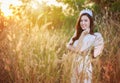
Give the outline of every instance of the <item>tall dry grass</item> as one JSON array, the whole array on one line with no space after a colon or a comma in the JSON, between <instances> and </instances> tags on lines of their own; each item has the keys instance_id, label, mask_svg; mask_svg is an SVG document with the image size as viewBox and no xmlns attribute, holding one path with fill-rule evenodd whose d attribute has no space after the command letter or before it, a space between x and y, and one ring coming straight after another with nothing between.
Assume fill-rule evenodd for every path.
<instances>
[{"instance_id":1,"label":"tall dry grass","mask_svg":"<svg viewBox=\"0 0 120 83\"><path fill-rule=\"evenodd\" d=\"M44 24L42 27L37 26L37 25L33 27L33 26L30 25L31 23L25 19L12 23L3 30L1 31L0 36L0 72L1 70L0 77L0 82L3 83L70 83L70 79L71 73L70 74L73 57L72 54L69 53L66 48L66 44L71 36L73 35L74 29L69 29L64 27L64 25L59 29L54 29L52 30L48 28L49 23ZM119 35L120 31L120 24L111 19L105 18L107 19L101 18L103 19L96 19L101 22L100 23L100 24L97 22L98 31L100 31L104 37L105 45L102 55L94 66L93 82L96 83L118 83L120 82L119 77L120 79L120 69L119 58L117 57L120 57L119 53L120 45L120 39Z\"/></svg>"},{"instance_id":2,"label":"tall dry grass","mask_svg":"<svg viewBox=\"0 0 120 83\"><path fill-rule=\"evenodd\" d=\"M0 80L2 83L6 82L13 83L13 82L18 83L58 83L60 82L65 83L67 82L70 75L68 70L70 70L69 67L72 64L67 64L68 67L64 68L65 63L67 63L64 57L62 57L66 51L66 47L65 43L66 43L69 37L69 35L65 35L70 31L64 31L67 29L61 29L49 30L48 25L50 24L48 23L45 24L41 27L36 26L32 27L29 25L27 25L31 22L21 20L20 21L13 23L12 23L6 28L2 31L1 37L4 36L1 40L2 40L0 44L1 56L1 58L3 62L1 62L1 66L4 67L0 70L4 72L4 74L1 74ZM6 74L7 72L7 76L6 78ZM66 69L65 70L65 71L62 70ZM2 54L5 53L7 54ZM4 65L3 63L4 61Z\"/></svg>"},{"instance_id":3,"label":"tall dry grass","mask_svg":"<svg viewBox=\"0 0 120 83\"><path fill-rule=\"evenodd\" d=\"M120 18L117 17L119 17L118 15L116 16L112 14L110 15L106 15L101 18L98 16L96 20L97 25L98 29L102 34L104 38L104 48L103 52L98 61L97 66L96 64L94 69L95 71L94 76L95 74L94 78L94 82L97 83L119 83L120 81L120 58L119 60L120 54L120 33L119 35L120 31Z\"/></svg>"}]
</instances>

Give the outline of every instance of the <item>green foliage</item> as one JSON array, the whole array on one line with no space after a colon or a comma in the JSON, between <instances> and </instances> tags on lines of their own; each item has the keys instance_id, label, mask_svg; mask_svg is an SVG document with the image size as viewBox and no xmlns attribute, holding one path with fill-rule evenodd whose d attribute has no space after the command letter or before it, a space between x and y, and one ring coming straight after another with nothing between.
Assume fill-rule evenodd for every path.
<instances>
[{"instance_id":1,"label":"green foliage","mask_svg":"<svg viewBox=\"0 0 120 83\"><path fill-rule=\"evenodd\" d=\"M76 12L76 10L79 11L83 8L82 6L85 2L85 0L57 0L58 2L62 2L69 5L69 7L73 8Z\"/></svg>"},{"instance_id":2,"label":"green foliage","mask_svg":"<svg viewBox=\"0 0 120 83\"><path fill-rule=\"evenodd\" d=\"M97 8L101 10L100 11L114 12L116 12L120 11L120 4L119 6L120 2L119 0L90 0L94 2L95 2L95 4L99 6L96 6L100 8Z\"/></svg>"},{"instance_id":3,"label":"green foliage","mask_svg":"<svg viewBox=\"0 0 120 83\"><path fill-rule=\"evenodd\" d=\"M117 1L115 2L111 5L110 10L113 12L120 12L120 1Z\"/></svg>"},{"instance_id":4,"label":"green foliage","mask_svg":"<svg viewBox=\"0 0 120 83\"><path fill-rule=\"evenodd\" d=\"M94 13L95 15L101 13L101 11L99 10L101 10L99 5L95 4L92 6L92 9L94 9Z\"/></svg>"}]
</instances>

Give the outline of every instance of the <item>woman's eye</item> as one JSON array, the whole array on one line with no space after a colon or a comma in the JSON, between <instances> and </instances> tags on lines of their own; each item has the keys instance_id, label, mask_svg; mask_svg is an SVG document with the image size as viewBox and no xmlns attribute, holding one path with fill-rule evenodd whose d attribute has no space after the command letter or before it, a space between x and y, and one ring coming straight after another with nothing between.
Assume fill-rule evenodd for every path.
<instances>
[{"instance_id":1,"label":"woman's eye","mask_svg":"<svg viewBox=\"0 0 120 83\"><path fill-rule=\"evenodd\" d=\"M80 22L88 22L88 20L80 20Z\"/></svg>"},{"instance_id":2,"label":"woman's eye","mask_svg":"<svg viewBox=\"0 0 120 83\"><path fill-rule=\"evenodd\" d=\"M84 21L87 22L87 20Z\"/></svg>"}]
</instances>

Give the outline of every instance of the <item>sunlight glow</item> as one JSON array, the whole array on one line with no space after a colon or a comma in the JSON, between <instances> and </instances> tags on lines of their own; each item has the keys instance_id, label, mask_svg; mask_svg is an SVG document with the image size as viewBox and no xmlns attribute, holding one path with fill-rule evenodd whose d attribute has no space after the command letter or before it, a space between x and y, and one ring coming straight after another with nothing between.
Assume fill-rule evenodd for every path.
<instances>
[{"instance_id":1,"label":"sunlight glow","mask_svg":"<svg viewBox=\"0 0 120 83\"><path fill-rule=\"evenodd\" d=\"M12 11L10 10L8 5L2 5L1 8L1 10L4 14L4 16L12 16Z\"/></svg>"},{"instance_id":2,"label":"sunlight glow","mask_svg":"<svg viewBox=\"0 0 120 83\"><path fill-rule=\"evenodd\" d=\"M35 9L38 9L39 5L43 3L38 4L39 2L35 0L31 1L30 0L29 7L30 5L33 9L37 10Z\"/></svg>"},{"instance_id":3,"label":"sunlight glow","mask_svg":"<svg viewBox=\"0 0 120 83\"><path fill-rule=\"evenodd\" d=\"M36 0L40 3L46 2L46 4L50 6L53 5L58 7L62 7L63 9L63 10L67 8L68 5L63 4L62 2L58 2L55 0Z\"/></svg>"},{"instance_id":4,"label":"sunlight glow","mask_svg":"<svg viewBox=\"0 0 120 83\"><path fill-rule=\"evenodd\" d=\"M0 8L1 12L5 15L4 16L8 17L9 16L13 16L13 9L10 8L10 6L17 7L17 6L21 6L23 4L21 0L0 0ZM46 5L50 6L54 5L52 6L62 7L63 11L67 8L68 5L66 5L60 2L58 2L55 0L33 0L29 3L29 7L31 5L33 9L37 10L39 8L43 8L39 5L42 4L46 3Z\"/></svg>"},{"instance_id":5,"label":"sunlight glow","mask_svg":"<svg viewBox=\"0 0 120 83\"><path fill-rule=\"evenodd\" d=\"M0 0L0 8L4 15L4 16L8 17L6 16L12 16L13 14L12 15L12 11L9 7L11 6L9 5L18 6L22 5L22 2L18 0Z\"/></svg>"}]
</instances>

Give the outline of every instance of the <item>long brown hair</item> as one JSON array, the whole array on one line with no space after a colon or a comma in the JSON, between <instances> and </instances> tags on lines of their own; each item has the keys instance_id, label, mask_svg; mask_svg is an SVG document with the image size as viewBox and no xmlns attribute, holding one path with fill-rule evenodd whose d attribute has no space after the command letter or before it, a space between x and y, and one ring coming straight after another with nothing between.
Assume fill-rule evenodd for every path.
<instances>
[{"instance_id":1,"label":"long brown hair","mask_svg":"<svg viewBox=\"0 0 120 83\"><path fill-rule=\"evenodd\" d=\"M74 37L72 39L73 42L70 44L73 44L75 40L78 40L83 30L82 29L80 25L81 17L84 15L86 15L90 20L90 34L94 34L93 29L93 17L91 17L88 13L84 13L84 14L80 15L76 23L75 29L76 27L76 33Z\"/></svg>"}]
</instances>

